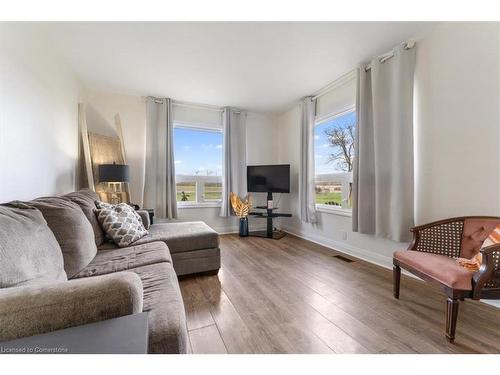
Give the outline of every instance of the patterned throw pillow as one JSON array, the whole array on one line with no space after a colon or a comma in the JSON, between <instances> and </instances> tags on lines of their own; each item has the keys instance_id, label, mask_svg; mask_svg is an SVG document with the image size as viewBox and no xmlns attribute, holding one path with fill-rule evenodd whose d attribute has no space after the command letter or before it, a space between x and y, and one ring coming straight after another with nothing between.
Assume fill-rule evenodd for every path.
<instances>
[{"instance_id":1,"label":"patterned throw pillow","mask_svg":"<svg viewBox=\"0 0 500 375\"><path fill-rule=\"evenodd\" d=\"M125 203L122 203L114 205L98 201L96 201L98 219L103 229L110 238L120 247L125 247L148 234L148 232L145 228L140 217L132 207Z\"/></svg>"}]
</instances>

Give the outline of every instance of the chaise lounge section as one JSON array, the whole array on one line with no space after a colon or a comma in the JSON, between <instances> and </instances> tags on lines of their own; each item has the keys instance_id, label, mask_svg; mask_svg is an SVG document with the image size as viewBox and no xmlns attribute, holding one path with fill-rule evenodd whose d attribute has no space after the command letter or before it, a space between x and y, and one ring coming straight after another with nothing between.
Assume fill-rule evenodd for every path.
<instances>
[{"instance_id":1,"label":"chaise lounge section","mask_svg":"<svg viewBox=\"0 0 500 375\"><path fill-rule=\"evenodd\" d=\"M216 274L220 268L220 261L219 238L218 233L211 228L204 222L199 221L197 222L161 223L151 225L149 228L149 234L136 242L138 244L159 241L164 242L168 247L171 254L173 266L178 276L183 276L202 273L209 274Z\"/></svg>"}]
</instances>

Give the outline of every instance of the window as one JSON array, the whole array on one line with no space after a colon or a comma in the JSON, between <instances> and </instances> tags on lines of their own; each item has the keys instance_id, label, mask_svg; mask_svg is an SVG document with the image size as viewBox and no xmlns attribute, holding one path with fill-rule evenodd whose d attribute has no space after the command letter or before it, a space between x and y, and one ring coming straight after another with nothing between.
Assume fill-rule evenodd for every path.
<instances>
[{"instance_id":1,"label":"window","mask_svg":"<svg viewBox=\"0 0 500 375\"><path fill-rule=\"evenodd\" d=\"M350 210L352 207L352 201L351 197L352 189L352 171L354 152L354 136L356 117L354 110L351 110L324 118L316 123L314 131L315 175L316 204L318 208L344 210Z\"/></svg>"},{"instance_id":2,"label":"window","mask_svg":"<svg viewBox=\"0 0 500 375\"><path fill-rule=\"evenodd\" d=\"M219 205L222 198L222 171L223 149L222 150L223 136L222 131L202 128L184 127L180 124L175 124L174 133L174 152L176 176L177 200L180 207L187 206Z\"/></svg>"}]
</instances>

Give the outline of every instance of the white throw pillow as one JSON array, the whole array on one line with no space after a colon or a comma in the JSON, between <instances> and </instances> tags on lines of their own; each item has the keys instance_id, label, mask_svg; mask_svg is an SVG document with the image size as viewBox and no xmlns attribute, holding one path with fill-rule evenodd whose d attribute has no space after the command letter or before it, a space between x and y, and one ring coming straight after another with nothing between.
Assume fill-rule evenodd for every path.
<instances>
[{"instance_id":1,"label":"white throw pillow","mask_svg":"<svg viewBox=\"0 0 500 375\"><path fill-rule=\"evenodd\" d=\"M97 211L97 216L102 228L109 237L120 247L125 247L148 234L148 232L145 228L140 217L132 207L125 203L122 203L114 205L96 201Z\"/></svg>"}]
</instances>

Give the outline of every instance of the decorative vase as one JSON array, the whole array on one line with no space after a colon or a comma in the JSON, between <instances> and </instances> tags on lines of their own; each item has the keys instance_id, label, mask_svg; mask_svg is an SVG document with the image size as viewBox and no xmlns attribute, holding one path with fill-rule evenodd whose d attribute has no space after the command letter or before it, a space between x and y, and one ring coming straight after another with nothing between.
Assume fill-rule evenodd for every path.
<instances>
[{"instance_id":1,"label":"decorative vase","mask_svg":"<svg viewBox=\"0 0 500 375\"><path fill-rule=\"evenodd\" d=\"M242 237L246 237L249 235L248 230L248 218L246 217L242 217L240 218L239 227L239 236Z\"/></svg>"}]
</instances>

